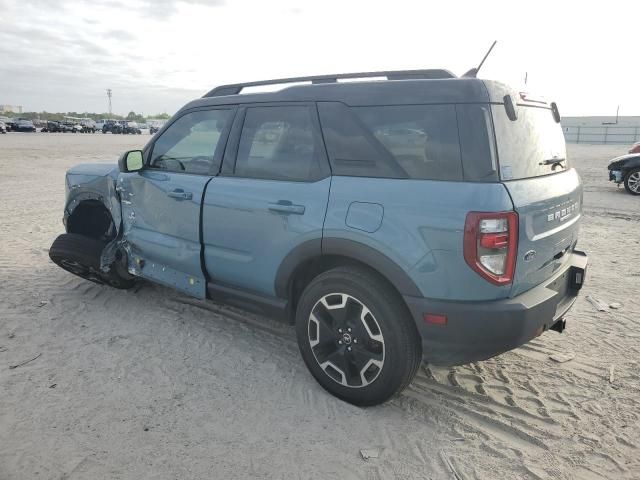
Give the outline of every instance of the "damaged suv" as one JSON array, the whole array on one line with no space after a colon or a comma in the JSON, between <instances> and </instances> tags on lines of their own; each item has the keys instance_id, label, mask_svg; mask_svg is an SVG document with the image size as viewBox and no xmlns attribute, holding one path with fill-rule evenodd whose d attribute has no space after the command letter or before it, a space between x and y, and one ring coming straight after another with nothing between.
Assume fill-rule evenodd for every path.
<instances>
[{"instance_id":1,"label":"damaged suv","mask_svg":"<svg viewBox=\"0 0 640 480\"><path fill-rule=\"evenodd\" d=\"M373 405L386 400L409 384L423 359L436 365L454 365L485 359L517 347L548 330L563 331L566 316L585 280L587 256L576 249L582 206L582 183L568 161L557 107L493 81L456 77L442 69L297 78L221 86L185 106L142 149L123 153L118 164L84 164L69 169L66 178L65 232L50 248L50 258L61 267L84 278L118 288L130 288L139 277L200 298L207 298L280 318L295 325L300 352L311 373L327 391L356 405ZM243 93L244 88L283 83L280 92ZM360 78L360 82L337 82L343 78ZM371 77L387 77L387 81L367 81Z\"/></svg>"}]
</instances>

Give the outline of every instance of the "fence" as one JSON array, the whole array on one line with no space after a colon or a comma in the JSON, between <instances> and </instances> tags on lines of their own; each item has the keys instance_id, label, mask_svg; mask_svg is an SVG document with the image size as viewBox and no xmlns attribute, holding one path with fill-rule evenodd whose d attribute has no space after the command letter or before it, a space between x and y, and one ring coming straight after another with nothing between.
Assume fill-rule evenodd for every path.
<instances>
[{"instance_id":1,"label":"fence","mask_svg":"<svg viewBox=\"0 0 640 480\"><path fill-rule=\"evenodd\" d=\"M571 143L613 144L631 144L640 141L640 126L627 126L613 125L591 126L570 126L564 125L563 129L566 142Z\"/></svg>"}]
</instances>

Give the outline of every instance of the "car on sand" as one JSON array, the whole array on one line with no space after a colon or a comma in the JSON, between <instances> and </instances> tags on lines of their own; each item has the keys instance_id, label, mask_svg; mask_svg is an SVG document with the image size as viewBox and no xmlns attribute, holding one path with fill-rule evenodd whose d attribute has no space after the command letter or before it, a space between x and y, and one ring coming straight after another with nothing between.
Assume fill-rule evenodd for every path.
<instances>
[{"instance_id":1,"label":"car on sand","mask_svg":"<svg viewBox=\"0 0 640 480\"><path fill-rule=\"evenodd\" d=\"M21 119L20 119L16 121L15 122L12 129L15 131L20 132L36 132L36 128L31 120Z\"/></svg>"},{"instance_id":2,"label":"car on sand","mask_svg":"<svg viewBox=\"0 0 640 480\"><path fill-rule=\"evenodd\" d=\"M127 134L141 134L142 132L137 122L133 121L121 121L120 123L122 127L122 132L120 133Z\"/></svg>"},{"instance_id":3,"label":"car on sand","mask_svg":"<svg viewBox=\"0 0 640 480\"><path fill-rule=\"evenodd\" d=\"M107 133L118 134L122 133L122 125L116 120L110 120L112 119L104 121L102 128L102 133L105 134Z\"/></svg>"},{"instance_id":4,"label":"car on sand","mask_svg":"<svg viewBox=\"0 0 640 480\"><path fill-rule=\"evenodd\" d=\"M54 121L47 121L40 131L43 133L50 133L65 132L65 127L61 126L60 122Z\"/></svg>"},{"instance_id":5,"label":"car on sand","mask_svg":"<svg viewBox=\"0 0 640 480\"><path fill-rule=\"evenodd\" d=\"M63 269L94 282L129 289L139 279L156 282L201 299L207 298L275 317L294 325L301 355L313 377L331 394L357 405L378 405L404 389L411 381L423 360L436 365L457 365L486 359L517 347L549 331L563 332L566 316L585 280L587 256L577 248L582 208L583 183L567 158L557 105L527 96L497 81L456 77L444 69L317 76L220 86L183 107L142 149L123 153L117 165L92 163L71 167L66 176L65 229L49 249L50 258ZM285 84L281 91L242 94L245 87ZM304 80L310 84L286 86Z\"/></svg>"},{"instance_id":6,"label":"car on sand","mask_svg":"<svg viewBox=\"0 0 640 480\"><path fill-rule=\"evenodd\" d=\"M633 195L640 195L640 152L636 153L631 153L615 158L608 163L609 176L609 180L614 182L619 186L623 184L627 192Z\"/></svg>"}]
</instances>

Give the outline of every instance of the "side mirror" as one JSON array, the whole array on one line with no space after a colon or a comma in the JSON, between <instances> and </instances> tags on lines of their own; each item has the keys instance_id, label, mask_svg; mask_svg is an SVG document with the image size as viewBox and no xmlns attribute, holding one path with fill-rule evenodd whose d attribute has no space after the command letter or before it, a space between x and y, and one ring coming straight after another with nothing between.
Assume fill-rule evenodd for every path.
<instances>
[{"instance_id":1,"label":"side mirror","mask_svg":"<svg viewBox=\"0 0 640 480\"><path fill-rule=\"evenodd\" d=\"M140 171L143 167L143 154L141 150L133 150L125 153L120 157L119 162L119 167L120 171L124 173Z\"/></svg>"}]
</instances>

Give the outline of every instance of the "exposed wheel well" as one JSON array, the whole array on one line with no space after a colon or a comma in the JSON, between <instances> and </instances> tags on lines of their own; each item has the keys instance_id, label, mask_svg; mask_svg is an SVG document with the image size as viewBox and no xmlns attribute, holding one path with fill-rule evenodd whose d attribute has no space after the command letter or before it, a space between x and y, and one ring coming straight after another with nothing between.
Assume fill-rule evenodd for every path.
<instances>
[{"instance_id":1,"label":"exposed wheel well","mask_svg":"<svg viewBox=\"0 0 640 480\"><path fill-rule=\"evenodd\" d=\"M304 290L314 278L326 271L336 267L352 265L365 268L385 282L393 292L402 298L401 294L395 286L383 274L361 261L346 256L336 255L322 255L310 259L304 262L295 269L293 274L289 283L288 298L290 299L288 320L292 325L295 321L295 314L299 298Z\"/></svg>"},{"instance_id":2,"label":"exposed wheel well","mask_svg":"<svg viewBox=\"0 0 640 480\"><path fill-rule=\"evenodd\" d=\"M67 232L80 234L92 238L102 240L110 240L115 237L116 232L114 223L111 214L101 202L97 200L84 200L73 211L67 220Z\"/></svg>"}]
</instances>

